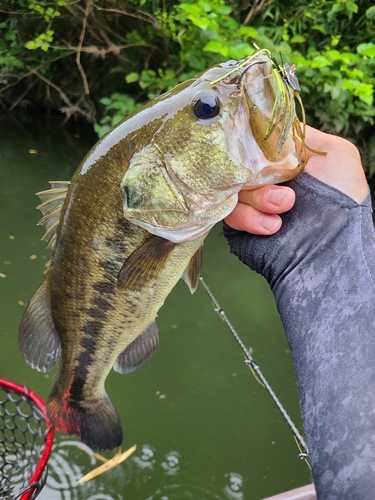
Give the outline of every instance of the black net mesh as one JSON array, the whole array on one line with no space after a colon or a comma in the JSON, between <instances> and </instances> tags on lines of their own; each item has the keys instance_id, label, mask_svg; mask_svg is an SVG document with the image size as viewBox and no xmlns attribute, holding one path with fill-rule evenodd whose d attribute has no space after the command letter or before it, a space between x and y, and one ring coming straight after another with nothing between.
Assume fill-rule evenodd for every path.
<instances>
[{"instance_id":1,"label":"black net mesh","mask_svg":"<svg viewBox=\"0 0 375 500\"><path fill-rule=\"evenodd\" d=\"M13 500L22 498L44 451L47 431L47 423L42 412L26 394L22 395L7 389L0 387L0 500ZM36 498L46 478L46 470L41 479L30 490L33 494L28 498Z\"/></svg>"}]
</instances>

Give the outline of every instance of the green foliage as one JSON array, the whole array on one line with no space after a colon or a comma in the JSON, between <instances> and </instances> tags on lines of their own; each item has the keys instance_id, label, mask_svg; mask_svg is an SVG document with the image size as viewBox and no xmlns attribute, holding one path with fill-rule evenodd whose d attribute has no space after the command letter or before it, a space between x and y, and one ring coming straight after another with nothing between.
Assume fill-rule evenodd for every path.
<instances>
[{"instance_id":1,"label":"green foliage","mask_svg":"<svg viewBox=\"0 0 375 500\"><path fill-rule=\"evenodd\" d=\"M31 40L25 44L26 49L34 50L40 48L44 51L46 52L50 46L50 44L53 40L53 36L54 32L53 30L47 30L46 32L39 35L33 40Z\"/></svg>"},{"instance_id":2,"label":"green foliage","mask_svg":"<svg viewBox=\"0 0 375 500\"><path fill-rule=\"evenodd\" d=\"M106 113L104 117L102 117L99 123L94 124L94 129L100 138L101 137L120 121L138 109L141 105L140 103L136 103L133 98L132 98L126 94L113 93L110 97L105 97L100 99L100 103L106 107Z\"/></svg>"},{"instance_id":3,"label":"green foliage","mask_svg":"<svg viewBox=\"0 0 375 500\"><path fill-rule=\"evenodd\" d=\"M40 14L47 23L51 21L52 19L61 15L60 11L59 10L49 6L48 7L44 0L44 2L38 2L38 3L30 1L28 4L28 8ZM62 0L57 1L59 2L54 2L59 6L63 6L67 3L66 2Z\"/></svg>"},{"instance_id":4,"label":"green foliage","mask_svg":"<svg viewBox=\"0 0 375 500\"><path fill-rule=\"evenodd\" d=\"M150 69L144 70L139 73L135 72L132 72L125 76L126 83L133 83L137 82L139 86L142 90L147 90L147 98L152 99L161 94L160 93L171 89L179 83L179 79L177 78L173 69L167 69L165 70L160 68L156 71Z\"/></svg>"},{"instance_id":5,"label":"green foliage","mask_svg":"<svg viewBox=\"0 0 375 500\"><path fill-rule=\"evenodd\" d=\"M95 131L102 134L139 105L214 64L230 59L243 59L255 51L254 44L269 49L278 61L297 65L302 97L309 123L328 131L344 135L363 147L373 142L375 114L374 99L375 49L375 6L368 0L296 0L292 3L285 0L243 2L239 0L176 0L169 2L156 0L3 0L0 12L0 102L4 108L11 108L19 104L38 106L49 109L61 110L68 116L77 115L96 122Z\"/></svg>"}]
</instances>

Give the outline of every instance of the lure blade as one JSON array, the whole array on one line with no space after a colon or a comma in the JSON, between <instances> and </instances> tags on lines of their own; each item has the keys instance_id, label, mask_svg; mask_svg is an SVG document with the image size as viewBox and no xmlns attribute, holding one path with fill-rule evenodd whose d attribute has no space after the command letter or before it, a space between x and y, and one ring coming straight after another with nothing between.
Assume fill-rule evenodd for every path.
<instances>
[{"instance_id":1,"label":"lure blade","mask_svg":"<svg viewBox=\"0 0 375 500\"><path fill-rule=\"evenodd\" d=\"M290 65L288 63L284 63L283 66L284 73L286 81L287 81L292 88L292 89L296 91L300 91L301 89L300 88L299 81L296 75L296 64Z\"/></svg>"}]
</instances>

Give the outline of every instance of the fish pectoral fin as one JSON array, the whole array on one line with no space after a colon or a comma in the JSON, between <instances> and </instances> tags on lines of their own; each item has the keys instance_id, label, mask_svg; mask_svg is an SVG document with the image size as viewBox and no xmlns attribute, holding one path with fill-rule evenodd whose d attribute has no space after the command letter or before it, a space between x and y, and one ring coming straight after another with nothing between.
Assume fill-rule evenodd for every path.
<instances>
[{"instance_id":1,"label":"fish pectoral fin","mask_svg":"<svg viewBox=\"0 0 375 500\"><path fill-rule=\"evenodd\" d=\"M152 236L141 246L132 253L125 261L118 274L117 285L118 289L140 290L146 285L156 280L163 270L174 249L176 244L158 236Z\"/></svg>"},{"instance_id":2,"label":"fish pectoral fin","mask_svg":"<svg viewBox=\"0 0 375 500\"><path fill-rule=\"evenodd\" d=\"M199 280L201 274L203 254L203 245L201 245L190 260L188 265L183 273L182 278L186 283L191 293L195 292L198 286Z\"/></svg>"},{"instance_id":3,"label":"fish pectoral fin","mask_svg":"<svg viewBox=\"0 0 375 500\"><path fill-rule=\"evenodd\" d=\"M37 193L42 203L37 208L42 212L44 216L38 223L39 225L43 225L46 231L41 240L47 241L47 247L52 249L55 247L56 237L56 232L59 225L62 206L63 206L70 182L68 181L50 181L51 189Z\"/></svg>"},{"instance_id":4,"label":"fish pectoral fin","mask_svg":"<svg viewBox=\"0 0 375 500\"><path fill-rule=\"evenodd\" d=\"M60 357L61 345L60 337L54 325L50 308L49 293L46 280L44 281L37 290L28 304L24 312L20 323L18 341L20 349L25 359L31 366L39 371L46 372L53 368Z\"/></svg>"},{"instance_id":5,"label":"fish pectoral fin","mask_svg":"<svg viewBox=\"0 0 375 500\"><path fill-rule=\"evenodd\" d=\"M129 373L133 371L151 358L156 351L159 345L158 328L155 320L153 320L143 331L137 338L122 351L113 367L116 372L123 374Z\"/></svg>"}]
</instances>

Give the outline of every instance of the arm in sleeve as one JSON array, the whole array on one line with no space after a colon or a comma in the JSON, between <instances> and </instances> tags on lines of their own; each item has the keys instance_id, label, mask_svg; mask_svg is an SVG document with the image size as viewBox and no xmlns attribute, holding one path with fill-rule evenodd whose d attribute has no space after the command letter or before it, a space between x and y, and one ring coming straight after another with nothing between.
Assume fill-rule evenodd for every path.
<instances>
[{"instance_id":1,"label":"arm in sleeve","mask_svg":"<svg viewBox=\"0 0 375 500\"><path fill-rule=\"evenodd\" d=\"M319 500L373 500L375 496L375 233L372 219L371 200L369 194L361 205L339 191L302 172L299 177L287 184L296 191L296 203L292 210L282 215L283 225L279 232L272 236L256 236L234 230L225 225L224 231L229 243L231 252L252 269L263 275L271 285L287 337L296 373L305 432L314 482Z\"/></svg>"}]
</instances>

